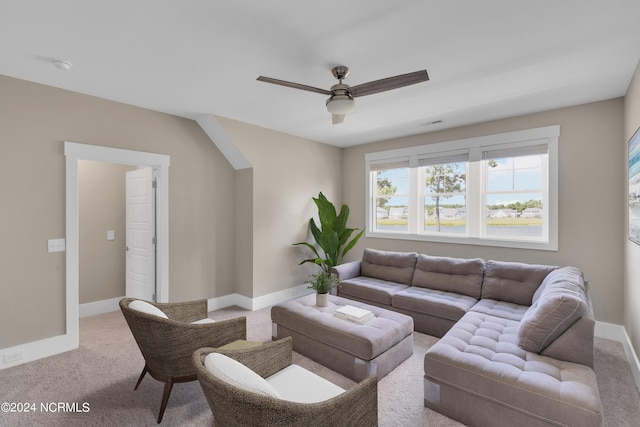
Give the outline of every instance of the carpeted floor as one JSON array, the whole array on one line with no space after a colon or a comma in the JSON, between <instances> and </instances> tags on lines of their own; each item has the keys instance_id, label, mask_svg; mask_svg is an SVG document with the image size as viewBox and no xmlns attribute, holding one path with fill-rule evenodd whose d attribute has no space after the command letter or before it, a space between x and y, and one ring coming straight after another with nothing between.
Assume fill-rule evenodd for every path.
<instances>
[{"instance_id":1,"label":"carpeted floor","mask_svg":"<svg viewBox=\"0 0 640 427\"><path fill-rule=\"evenodd\" d=\"M155 426L164 385L147 376L135 392L133 388L144 362L120 311L81 319L80 324L80 349L0 371L0 402L14 403L36 411L16 413L0 412L0 426ZM428 426L441 427L462 425L423 407L423 360L426 350L438 340L428 335L414 333L414 355L379 382L379 426ZM605 414L605 426L639 426L640 420L640 394L634 382L621 345L614 341L596 338L596 371ZM213 426L213 417L197 381L175 385L161 426ZM271 336L270 309L249 312L235 307L209 313L211 318L220 319L245 315L248 323L248 340L269 341ZM301 355L294 354L294 362L311 370L344 388L354 386L354 382Z\"/></svg>"}]
</instances>

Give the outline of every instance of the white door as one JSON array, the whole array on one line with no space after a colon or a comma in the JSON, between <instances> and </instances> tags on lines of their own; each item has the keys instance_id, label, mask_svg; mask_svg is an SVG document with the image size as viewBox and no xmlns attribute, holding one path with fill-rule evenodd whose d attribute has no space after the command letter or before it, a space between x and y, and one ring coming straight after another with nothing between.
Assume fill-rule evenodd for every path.
<instances>
[{"instance_id":1,"label":"white door","mask_svg":"<svg viewBox=\"0 0 640 427\"><path fill-rule=\"evenodd\" d=\"M132 171L126 173L126 296L154 301L156 297L155 270L155 203L152 168L145 168Z\"/></svg>"}]
</instances>

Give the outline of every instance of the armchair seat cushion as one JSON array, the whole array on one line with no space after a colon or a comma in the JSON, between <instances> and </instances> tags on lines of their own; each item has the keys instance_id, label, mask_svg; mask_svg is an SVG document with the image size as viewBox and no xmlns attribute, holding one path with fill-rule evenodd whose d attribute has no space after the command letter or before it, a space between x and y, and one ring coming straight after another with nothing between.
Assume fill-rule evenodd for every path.
<instances>
[{"instance_id":1,"label":"armchair seat cushion","mask_svg":"<svg viewBox=\"0 0 640 427\"><path fill-rule=\"evenodd\" d=\"M134 300L129 303L129 307L138 311L141 312L163 318L168 319L168 316L158 308L151 304L145 301L139 300Z\"/></svg>"},{"instance_id":2,"label":"armchair seat cushion","mask_svg":"<svg viewBox=\"0 0 640 427\"><path fill-rule=\"evenodd\" d=\"M219 353L209 353L204 360L204 366L208 369L210 373L222 380L234 386L253 393L278 398L282 397L271 384L259 375L241 363L229 357Z\"/></svg>"},{"instance_id":3,"label":"armchair seat cushion","mask_svg":"<svg viewBox=\"0 0 640 427\"><path fill-rule=\"evenodd\" d=\"M289 401L303 403L312 403L321 402L342 394L345 390L321 377L297 365L292 364L271 376L266 379L280 395L282 399Z\"/></svg>"},{"instance_id":4,"label":"armchair seat cushion","mask_svg":"<svg viewBox=\"0 0 640 427\"><path fill-rule=\"evenodd\" d=\"M293 402L304 403L312 403L321 402L342 394L345 390L321 377L293 363L265 379L243 364L225 355L213 352L204 357L204 366L211 374L232 385L247 391Z\"/></svg>"}]
</instances>

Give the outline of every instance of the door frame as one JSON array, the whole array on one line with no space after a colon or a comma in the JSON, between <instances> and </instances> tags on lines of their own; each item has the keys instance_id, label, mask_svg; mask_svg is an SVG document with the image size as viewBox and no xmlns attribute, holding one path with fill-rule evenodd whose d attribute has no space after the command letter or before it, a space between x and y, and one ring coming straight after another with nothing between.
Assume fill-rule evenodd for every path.
<instances>
[{"instance_id":1,"label":"door frame","mask_svg":"<svg viewBox=\"0 0 640 427\"><path fill-rule=\"evenodd\" d=\"M156 267L157 289L157 302L168 302L169 290L169 209L168 192L170 156L166 155L76 143L65 141L64 146L64 153L66 157L66 309L66 334L71 341L79 344L79 202L78 179L78 160L88 160L119 164L146 166L152 167L156 173L157 185L156 202L157 254Z\"/></svg>"}]
</instances>

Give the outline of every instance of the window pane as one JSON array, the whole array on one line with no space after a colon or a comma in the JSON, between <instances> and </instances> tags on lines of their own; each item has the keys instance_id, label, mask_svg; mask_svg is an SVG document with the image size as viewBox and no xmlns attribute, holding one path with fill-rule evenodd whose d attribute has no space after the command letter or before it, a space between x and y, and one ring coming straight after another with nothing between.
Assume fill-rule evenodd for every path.
<instances>
[{"instance_id":1,"label":"window pane","mask_svg":"<svg viewBox=\"0 0 640 427\"><path fill-rule=\"evenodd\" d=\"M464 196L456 195L458 196L452 196L445 202L437 196L429 196L425 197L425 216L424 231L428 233L455 233L462 234L466 233L466 201Z\"/></svg>"},{"instance_id":2,"label":"window pane","mask_svg":"<svg viewBox=\"0 0 640 427\"><path fill-rule=\"evenodd\" d=\"M527 193L523 194L505 193L499 194L492 194L487 197L486 234L491 237L528 238L543 238L543 214L542 193Z\"/></svg>"},{"instance_id":3,"label":"window pane","mask_svg":"<svg viewBox=\"0 0 640 427\"><path fill-rule=\"evenodd\" d=\"M408 184L409 168L393 169L383 170L375 172L377 186L375 202L376 204L376 229L379 231L408 231Z\"/></svg>"},{"instance_id":4,"label":"window pane","mask_svg":"<svg viewBox=\"0 0 640 427\"><path fill-rule=\"evenodd\" d=\"M513 162L511 158L499 158L495 159L491 159L484 161L488 165L487 170L487 191L491 192L496 191L508 191L513 189Z\"/></svg>"},{"instance_id":5,"label":"window pane","mask_svg":"<svg viewBox=\"0 0 640 427\"><path fill-rule=\"evenodd\" d=\"M423 231L429 233L466 233L466 162L459 162L425 166L423 170L425 183L424 192L425 196L424 200L425 218Z\"/></svg>"},{"instance_id":6,"label":"window pane","mask_svg":"<svg viewBox=\"0 0 640 427\"><path fill-rule=\"evenodd\" d=\"M534 155L511 158L499 158L486 160L487 170L487 192L507 191L540 190L542 187L542 155Z\"/></svg>"},{"instance_id":7,"label":"window pane","mask_svg":"<svg viewBox=\"0 0 640 427\"><path fill-rule=\"evenodd\" d=\"M492 192L497 191L508 191L513 189L512 172L511 170L507 171L494 169L489 169L488 174L487 181L488 191Z\"/></svg>"},{"instance_id":8,"label":"window pane","mask_svg":"<svg viewBox=\"0 0 640 427\"><path fill-rule=\"evenodd\" d=\"M518 239L537 239L546 238L544 231L544 223L547 219L543 217L543 168L545 153L508 158L484 159L487 177L485 233L489 237L500 237Z\"/></svg>"},{"instance_id":9,"label":"window pane","mask_svg":"<svg viewBox=\"0 0 640 427\"><path fill-rule=\"evenodd\" d=\"M542 187L542 172L540 168L535 169L526 169L516 170L514 174L514 190L518 191L529 190L540 190Z\"/></svg>"}]
</instances>

